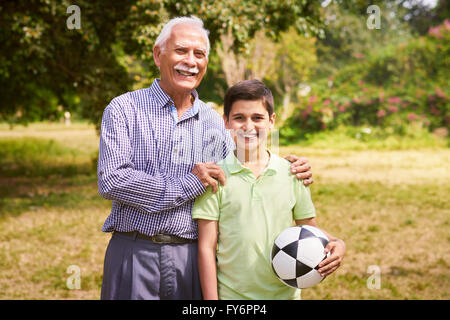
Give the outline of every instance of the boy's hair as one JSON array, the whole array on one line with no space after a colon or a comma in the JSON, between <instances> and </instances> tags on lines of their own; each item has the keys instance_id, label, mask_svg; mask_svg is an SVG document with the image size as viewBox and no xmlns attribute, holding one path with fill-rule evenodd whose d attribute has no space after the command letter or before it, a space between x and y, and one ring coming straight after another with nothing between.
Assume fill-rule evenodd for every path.
<instances>
[{"instance_id":1,"label":"boy's hair","mask_svg":"<svg viewBox=\"0 0 450 320\"><path fill-rule=\"evenodd\" d=\"M264 84L264 83L258 80L245 80L240 82L239 82L228 89L225 95L224 102L224 114L228 119L232 108L233 103L239 100L249 100L247 101L261 100L267 111L270 117L274 112L274 104L272 92Z\"/></svg>"}]
</instances>

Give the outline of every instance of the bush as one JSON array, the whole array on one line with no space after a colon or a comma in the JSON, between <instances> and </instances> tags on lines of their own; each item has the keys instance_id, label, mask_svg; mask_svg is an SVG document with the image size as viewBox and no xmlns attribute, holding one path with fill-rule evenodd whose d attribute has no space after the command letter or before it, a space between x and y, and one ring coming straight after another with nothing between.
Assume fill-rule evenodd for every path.
<instances>
[{"instance_id":1,"label":"bush","mask_svg":"<svg viewBox=\"0 0 450 320\"><path fill-rule=\"evenodd\" d=\"M428 35L402 44L391 45L369 56L363 61L348 66L332 77L318 81L312 85L311 96L301 98L293 114L280 131L281 141L288 143L303 138L309 133L329 129L334 129L341 125L352 126L367 126L389 128L399 135L403 134L410 123L417 123L430 131L440 127L448 127L450 123L450 82L448 77L450 48L450 21L446 20L445 24L431 29Z\"/></svg>"}]
</instances>

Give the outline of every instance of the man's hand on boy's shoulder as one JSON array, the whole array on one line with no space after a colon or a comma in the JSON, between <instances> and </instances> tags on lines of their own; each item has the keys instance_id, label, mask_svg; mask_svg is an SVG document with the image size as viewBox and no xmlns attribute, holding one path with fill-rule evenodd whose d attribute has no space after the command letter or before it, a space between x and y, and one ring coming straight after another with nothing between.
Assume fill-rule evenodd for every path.
<instances>
[{"instance_id":1,"label":"man's hand on boy's shoulder","mask_svg":"<svg viewBox=\"0 0 450 320\"><path fill-rule=\"evenodd\" d=\"M211 186L213 191L211 192L216 193L218 189L218 181L223 185L225 185L225 174L220 166L213 162L208 162L206 163L199 163L195 164L194 169L193 167L192 173L197 176L197 177L201 182L205 188Z\"/></svg>"},{"instance_id":2,"label":"man's hand on boy's shoulder","mask_svg":"<svg viewBox=\"0 0 450 320\"><path fill-rule=\"evenodd\" d=\"M296 175L298 179L302 179L305 186L311 185L313 182L312 176L311 167L306 157L299 157L295 155L289 155L285 157L285 159L291 162L291 167L292 173Z\"/></svg>"}]
</instances>

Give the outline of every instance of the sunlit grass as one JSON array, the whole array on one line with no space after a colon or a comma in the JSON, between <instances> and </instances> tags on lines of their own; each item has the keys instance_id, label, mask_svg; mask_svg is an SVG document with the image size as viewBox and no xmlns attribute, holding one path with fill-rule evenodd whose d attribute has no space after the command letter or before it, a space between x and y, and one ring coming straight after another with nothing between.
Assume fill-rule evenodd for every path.
<instances>
[{"instance_id":1,"label":"sunlit grass","mask_svg":"<svg viewBox=\"0 0 450 320\"><path fill-rule=\"evenodd\" d=\"M312 165L315 183L310 187L316 208L319 225L333 235L343 238L347 245L347 254L341 268L317 286L303 291L302 299L449 299L450 278L449 267L450 228L449 224L450 162L450 149L443 147L397 150L388 149L371 150L358 150L331 145L300 145L280 148L280 155L294 154L307 156ZM93 165L93 157L98 147L98 138L93 127L86 124L68 128L60 124L33 124L28 127L16 127L11 132L7 126L0 125L0 230L0 299L99 299L104 255L110 235L101 232L102 225L109 213L111 203L98 195L96 175ZM66 283L71 274L67 273L67 267L77 265L81 272L81 290L70 290ZM366 286L370 275L367 271L372 264L381 269L381 288L371 290Z\"/></svg>"}]
</instances>

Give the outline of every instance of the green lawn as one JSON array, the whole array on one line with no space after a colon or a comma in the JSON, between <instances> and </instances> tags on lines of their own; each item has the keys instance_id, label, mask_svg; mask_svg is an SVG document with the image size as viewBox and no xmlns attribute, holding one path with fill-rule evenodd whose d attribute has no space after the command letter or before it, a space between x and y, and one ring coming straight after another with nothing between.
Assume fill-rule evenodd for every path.
<instances>
[{"instance_id":1,"label":"green lawn","mask_svg":"<svg viewBox=\"0 0 450 320\"><path fill-rule=\"evenodd\" d=\"M449 253L450 241L449 213L450 175L448 168L450 161L450 150L446 147L394 150L390 148L365 149L345 148L343 144L324 146L323 142L317 145L281 147L281 155L294 154L307 156L312 164L315 183L311 188L313 199L317 209L319 225L332 234L344 239L347 245L347 254L340 269L317 286L303 291L302 299L450 299ZM18 126L11 131L7 125L0 124L0 299L99 299L104 253L110 236L101 232L102 225L109 213L111 203L98 195L94 165L98 144L98 138L93 127L82 123L77 123L69 127L59 124L38 123L25 127ZM80 271L81 289L68 289L69 266L78 266ZM371 276L368 272L370 266L377 266L381 272L379 289L369 289L367 284Z\"/></svg>"}]
</instances>

